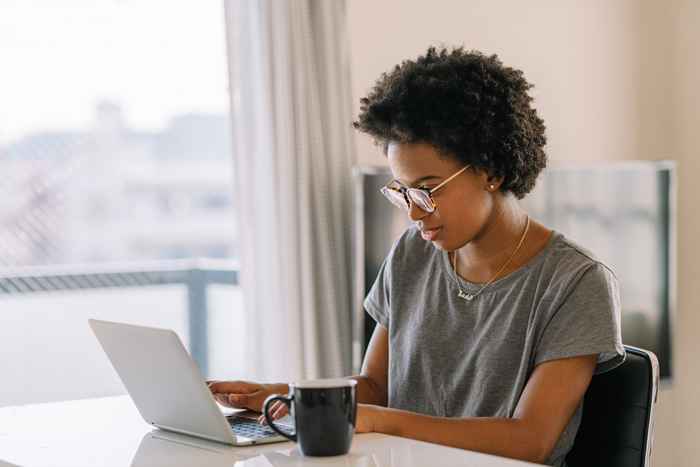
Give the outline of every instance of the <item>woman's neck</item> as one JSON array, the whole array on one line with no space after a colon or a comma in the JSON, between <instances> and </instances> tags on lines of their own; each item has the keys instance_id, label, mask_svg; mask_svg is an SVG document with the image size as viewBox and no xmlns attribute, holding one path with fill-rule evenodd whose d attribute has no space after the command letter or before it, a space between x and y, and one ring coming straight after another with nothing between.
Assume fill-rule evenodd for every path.
<instances>
[{"instance_id":1,"label":"woman's neck","mask_svg":"<svg viewBox=\"0 0 700 467\"><path fill-rule=\"evenodd\" d=\"M482 228L471 241L457 251L458 274L465 279L477 283L483 283L489 281L493 276L513 254L524 233L528 219L526 212L521 208L514 196L510 195L501 195L496 198L493 210ZM526 254L532 250L533 240L540 236L544 227L532 222L522 245L507 267L498 274L500 278L517 269L533 255Z\"/></svg>"}]
</instances>

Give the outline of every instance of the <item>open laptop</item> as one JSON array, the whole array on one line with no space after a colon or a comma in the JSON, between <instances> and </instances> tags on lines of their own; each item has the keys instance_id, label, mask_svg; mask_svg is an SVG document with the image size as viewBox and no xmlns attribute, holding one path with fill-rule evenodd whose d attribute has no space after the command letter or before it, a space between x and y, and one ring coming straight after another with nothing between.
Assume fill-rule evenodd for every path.
<instances>
[{"instance_id":1,"label":"open laptop","mask_svg":"<svg viewBox=\"0 0 700 467\"><path fill-rule=\"evenodd\" d=\"M90 319L89 324L144 420L157 428L239 446L285 441L287 439L273 432L269 427L260 425L256 421L258 414L250 411L241 411L225 416L207 386L197 366L188 353L176 333L171 330ZM294 431L290 417L275 422L284 431Z\"/></svg>"}]
</instances>

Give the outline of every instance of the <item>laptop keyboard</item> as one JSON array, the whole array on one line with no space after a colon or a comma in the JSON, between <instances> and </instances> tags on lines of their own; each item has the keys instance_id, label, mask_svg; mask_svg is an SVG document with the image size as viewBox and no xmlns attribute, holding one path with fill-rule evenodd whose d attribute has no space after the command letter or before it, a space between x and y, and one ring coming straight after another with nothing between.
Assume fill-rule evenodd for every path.
<instances>
[{"instance_id":1,"label":"laptop keyboard","mask_svg":"<svg viewBox=\"0 0 700 467\"><path fill-rule=\"evenodd\" d=\"M232 431L237 435L252 439L258 439L273 436L277 436L279 435L266 425L260 425L257 421L242 419L244 418L236 418L229 421ZM290 434L293 432L291 428L283 426L277 425L283 432Z\"/></svg>"}]
</instances>

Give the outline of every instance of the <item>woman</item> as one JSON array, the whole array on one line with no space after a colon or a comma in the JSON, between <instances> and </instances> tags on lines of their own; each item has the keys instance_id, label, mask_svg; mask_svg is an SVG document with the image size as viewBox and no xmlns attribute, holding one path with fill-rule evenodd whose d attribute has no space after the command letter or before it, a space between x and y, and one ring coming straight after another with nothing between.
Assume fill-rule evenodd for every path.
<instances>
[{"instance_id":1,"label":"woman","mask_svg":"<svg viewBox=\"0 0 700 467\"><path fill-rule=\"evenodd\" d=\"M414 224L394 243L363 306L377 322L358 380L357 432L380 432L509 457L561 466L574 440L580 421L583 396L593 375L615 367L625 359L621 341L619 289L612 271L577 244L530 218L517 202L533 189L538 174L546 166L544 124L531 106L530 87L520 71L504 66L497 57L459 48L451 50L432 48L414 61L405 61L380 77L369 95L361 100L361 112L354 127L372 136L387 156L394 180L381 190L390 201L407 212ZM246 382L215 382L210 385L219 401L232 407L245 407L258 410L269 393L287 393L287 385L262 385ZM284 415L286 407L278 405L274 416Z\"/></svg>"}]
</instances>

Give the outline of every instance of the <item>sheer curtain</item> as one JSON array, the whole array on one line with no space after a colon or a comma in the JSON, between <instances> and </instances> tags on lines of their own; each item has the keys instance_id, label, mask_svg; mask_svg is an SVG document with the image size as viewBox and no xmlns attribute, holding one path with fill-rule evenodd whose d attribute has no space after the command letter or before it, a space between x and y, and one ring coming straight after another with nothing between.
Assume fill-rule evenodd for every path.
<instances>
[{"instance_id":1,"label":"sheer curtain","mask_svg":"<svg viewBox=\"0 0 700 467\"><path fill-rule=\"evenodd\" d=\"M351 162L352 157L350 85L344 2L320 0L226 0L225 7L232 108L233 144L241 269L240 278L245 303L249 377L266 381L339 376L348 373L351 367Z\"/></svg>"}]
</instances>

